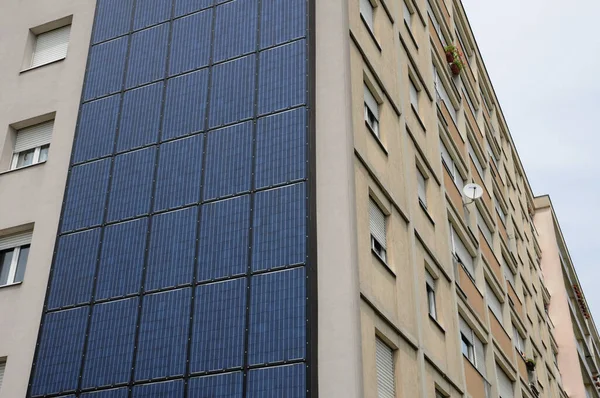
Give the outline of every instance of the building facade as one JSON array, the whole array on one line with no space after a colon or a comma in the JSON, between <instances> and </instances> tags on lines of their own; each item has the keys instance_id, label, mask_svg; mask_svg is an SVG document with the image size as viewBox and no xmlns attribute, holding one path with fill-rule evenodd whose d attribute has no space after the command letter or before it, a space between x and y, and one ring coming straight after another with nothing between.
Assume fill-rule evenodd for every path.
<instances>
[{"instance_id":1,"label":"building facade","mask_svg":"<svg viewBox=\"0 0 600 398\"><path fill-rule=\"evenodd\" d=\"M564 398L591 380L565 374L558 329L561 311L553 311L554 292L549 292L543 243L534 224L540 208L528 182L460 0L55 0L6 0L0 8L0 86L7 89L0 99L0 332L0 398L29 397L232 397L381 397ZM469 201L461 191L468 182L483 187L482 198ZM454 46L461 55L462 69L454 67L446 46Z\"/></svg>"}]
</instances>

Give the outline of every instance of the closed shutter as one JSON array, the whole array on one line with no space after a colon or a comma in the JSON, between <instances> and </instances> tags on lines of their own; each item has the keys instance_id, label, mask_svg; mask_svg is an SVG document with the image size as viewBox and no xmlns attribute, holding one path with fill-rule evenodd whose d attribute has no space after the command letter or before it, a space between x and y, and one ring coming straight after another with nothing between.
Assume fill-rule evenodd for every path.
<instances>
[{"instance_id":1,"label":"closed shutter","mask_svg":"<svg viewBox=\"0 0 600 398\"><path fill-rule=\"evenodd\" d=\"M395 398L394 368L393 355L393 350L378 338L376 340L376 364L378 388L378 398Z\"/></svg>"},{"instance_id":2,"label":"closed shutter","mask_svg":"<svg viewBox=\"0 0 600 398\"><path fill-rule=\"evenodd\" d=\"M496 366L498 381L498 391L501 398L514 398L513 385L512 381L510 379L503 370L497 363Z\"/></svg>"},{"instance_id":3,"label":"closed shutter","mask_svg":"<svg viewBox=\"0 0 600 398\"><path fill-rule=\"evenodd\" d=\"M46 64L63 58L66 56L68 47L71 26L69 25L64 27L40 34L36 37L36 41L31 67L34 67Z\"/></svg>"},{"instance_id":4,"label":"closed shutter","mask_svg":"<svg viewBox=\"0 0 600 398\"><path fill-rule=\"evenodd\" d=\"M486 295L488 306L501 324L503 323L503 315L502 304L492 289L486 281Z\"/></svg>"},{"instance_id":5,"label":"closed shutter","mask_svg":"<svg viewBox=\"0 0 600 398\"><path fill-rule=\"evenodd\" d=\"M473 338L474 342L474 347L476 362L476 367L479 371L485 378L486 374L485 357L484 345L475 334Z\"/></svg>"},{"instance_id":6,"label":"closed shutter","mask_svg":"<svg viewBox=\"0 0 600 398\"><path fill-rule=\"evenodd\" d=\"M369 214L370 218L370 231L371 235L375 238L384 249L386 248L386 235L385 220L385 216L377 204L370 198Z\"/></svg>"},{"instance_id":7,"label":"closed shutter","mask_svg":"<svg viewBox=\"0 0 600 398\"><path fill-rule=\"evenodd\" d=\"M49 121L22 129L17 132L15 147L13 152L17 153L41 146L49 144L51 140L54 122L53 121Z\"/></svg>"},{"instance_id":8,"label":"closed shutter","mask_svg":"<svg viewBox=\"0 0 600 398\"><path fill-rule=\"evenodd\" d=\"M460 262L471 276L473 278L475 277L475 273L473 261L473 258L452 226L450 225L453 242L453 250L454 254L458 257Z\"/></svg>"},{"instance_id":9,"label":"closed shutter","mask_svg":"<svg viewBox=\"0 0 600 398\"><path fill-rule=\"evenodd\" d=\"M0 250L4 250L26 245L31 243L32 231L16 234L4 237L0 237Z\"/></svg>"},{"instance_id":10,"label":"closed shutter","mask_svg":"<svg viewBox=\"0 0 600 398\"><path fill-rule=\"evenodd\" d=\"M367 106L371 111L377 120L379 120L379 106L373 95L367 85L364 85L364 101Z\"/></svg>"},{"instance_id":11,"label":"closed shutter","mask_svg":"<svg viewBox=\"0 0 600 398\"><path fill-rule=\"evenodd\" d=\"M373 27L373 7L370 1L371 0L360 0L360 12L365 20L368 26L372 29Z\"/></svg>"},{"instance_id":12,"label":"closed shutter","mask_svg":"<svg viewBox=\"0 0 600 398\"><path fill-rule=\"evenodd\" d=\"M461 334L464 335L467 340L472 344L473 344L473 333L471 328L470 327L462 317L459 317L459 326Z\"/></svg>"},{"instance_id":13,"label":"closed shutter","mask_svg":"<svg viewBox=\"0 0 600 398\"><path fill-rule=\"evenodd\" d=\"M0 360L0 393L2 387L4 374L5 370L6 363L4 360Z\"/></svg>"}]
</instances>

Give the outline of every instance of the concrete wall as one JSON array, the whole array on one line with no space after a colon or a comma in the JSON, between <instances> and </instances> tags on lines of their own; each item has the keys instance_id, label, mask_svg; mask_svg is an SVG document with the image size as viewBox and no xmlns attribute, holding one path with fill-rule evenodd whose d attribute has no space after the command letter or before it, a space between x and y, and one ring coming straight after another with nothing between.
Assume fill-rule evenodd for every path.
<instances>
[{"instance_id":1,"label":"concrete wall","mask_svg":"<svg viewBox=\"0 0 600 398\"><path fill-rule=\"evenodd\" d=\"M38 330L59 219L79 105L95 6L95 0L57 0L49 2L37 0L4 0L1 5L0 20L0 86L2 90L0 97L0 161L0 234L7 234L19 228L33 228L33 238L23 283L0 289L0 358L6 357L7 363L3 384L0 390L0 398L25 397ZM12 156L12 146L10 125L55 112L55 125L47 163L7 172L9 163L6 158ZM58 62L21 73L30 43L30 29L72 15L71 37L66 59Z\"/></svg>"}]
</instances>

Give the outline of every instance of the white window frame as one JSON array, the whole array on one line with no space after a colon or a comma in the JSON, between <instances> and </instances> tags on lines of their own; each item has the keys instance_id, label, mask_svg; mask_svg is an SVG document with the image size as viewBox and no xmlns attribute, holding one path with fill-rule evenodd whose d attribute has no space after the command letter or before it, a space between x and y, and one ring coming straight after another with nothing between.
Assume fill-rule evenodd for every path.
<instances>
[{"instance_id":1,"label":"white window frame","mask_svg":"<svg viewBox=\"0 0 600 398\"><path fill-rule=\"evenodd\" d=\"M435 279L428 270L425 270L426 286L427 300L428 308L428 312L431 317L437 320L437 315L436 292L436 281Z\"/></svg>"},{"instance_id":2,"label":"white window frame","mask_svg":"<svg viewBox=\"0 0 600 398\"><path fill-rule=\"evenodd\" d=\"M50 120L45 122L44 122L20 129L16 131L16 140L11 162L10 166L10 170L14 170L22 167L26 167L45 162L47 159L54 127L54 120ZM18 166L18 163L20 155L33 151L33 158L31 163L23 166ZM41 154L43 149L46 149L46 157L41 160Z\"/></svg>"},{"instance_id":3,"label":"white window frame","mask_svg":"<svg viewBox=\"0 0 600 398\"><path fill-rule=\"evenodd\" d=\"M45 144L45 145L22 151L13 153L13 158L12 158L10 170L14 170L20 168L31 166L36 164L46 162L47 158L40 161L40 156L42 149L49 149L50 144ZM19 157L23 153L31 151L33 149L34 150L33 159L31 164L26 165L18 167L18 163Z\"/></svg>"},{"instance_id":4,"label":"white window frame","mask_svg":"<svg viewBox=\"0 0 600 398\"><path fill-rule=\"evenodd\" d=\"M380 139L379 124L379 104L376 99L371 90L365 83L364 85L364 118L367 125L376 136Z\"/></svg>"},{"instance_id":5,"label":"white window frame","mask_svg":"<svg viewBox=\"0 0 600 398\"><path fill-rule=\"evenodd\" d=\"M485 351L484 344L475 333L469 324L459 315L459 333L461 340L461 351L469 361L482 375L486 376ZM465 354L465 347L467 351Z\"/></svg>"},{"instance_id":6,"label":"white window frame","mask_svg":"<svg viewBox=\"0 0 600 398\"><path fill-rule=\"evenodd\" d=\"M525 351L525 342L523 338L517 328L513 325L513 341L514 345L518 352L524 355Z\"/></svg>"},{"instance_id":7,"label":"white window frame","mask_svg":"<svg viewBox=\"0 0 600 398\"><path fill-rule=\"evenodd\" d=\"M474 260L463 241L457 233L453 225L450 222L450 234L451 246L453 257L461 264L473 281L475 280L475 267ZM461 258L464 256L469 256L465 259ZM463 256L461 256L461 252L464 252Z\"/></svg>"},{"instance_id":8,"label":"white window frame","mask_svg":"<svg viewBox=\"0 0 600 398\"><path fill-rule=\"evenodd\" d=\"M23 234L15 235L14 237L8 236L10 237L5 238L7 241L12 238L18 238L20 243L12 245L8 244L2 245L2 242L4 239L0 239L0 252L7 252L12 251L11 264L10 262L6 283L0 285L1 286L7 286L22 282L23 281L15 281L15 277L17 272L18 263L21 256L21 250L26 247L29 248L31 247L31 233L25 233ZM23 266L26 267L27 265L27 261Z\"/></svg>"},{"instance_id":9,"label":"white window frame","mask_svg":"<svg viewBox=\"0 0 600 398\"><path fill-rule=\"evenodd\" d=\"M373 198L369 197L369 211L370 233L370 241L372 250L383 262L387 264L387 217L386 215ZM373 224L375 224L374 220L372 220L373 216L380 217L383 219L383 228L382 237L380 238L374 235L379 235L378 233L373 231Z\"/></svg>"},{"instance_id":10,"label":"white window frame","mask_svg":"<svg viewBox=\"0 0 600 398\"><path fill-rule=\"evenodd\" d=\"M363 18L366 24L373 34L374 32L374 21L375 7L370 0L359 0L360 4L359 3L360 9L360 14Z\"/></svg>"},{"instance_id":11,"label":"white window frame","mask_svg":"<svg viewBox=\"0 0 600 398\"><path fill-rule=\"evenodd\" d=\"M31 60L29 68L35 68L55 62L66 58L70 42L71 28L71 23L45 32L40 33L35 36L35 41L31 55ZM54 43L54 46L43 49L39 49L40 39L47 39L52 35L58 35L61 34L66 37L66 41ZM52 53L50 57L46 54L43 60L36 62L36 55L39 55L43 51Z\"/></svg>"}]
</instances>

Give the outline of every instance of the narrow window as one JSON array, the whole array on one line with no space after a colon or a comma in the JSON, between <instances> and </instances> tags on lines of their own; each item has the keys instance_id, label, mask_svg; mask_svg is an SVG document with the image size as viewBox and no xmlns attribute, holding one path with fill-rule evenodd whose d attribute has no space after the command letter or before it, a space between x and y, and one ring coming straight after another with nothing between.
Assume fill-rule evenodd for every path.
<instances>
[{"instance_id":1,"label":"narrow window","mask_svg":"<svg viewBox=\"0 0 600 398\"><path fill-rule=\"evenodd\" d=\"M450 236L451 240L452 253L457 262L462 265L471 278L474 280L475 276L475 270L474 265L473 258L468 250L464 244L451 224L450 223L450 228L451 232Z\"/></svg>"},{"instance_id":2,"label":"narrow window","mask_svg":"<svg viewBox=\"0 0 600 398\"><path fill-rule=\"evenodd\" d=\"M486 294L487 302L488 306L498 321L503 325L503 305L498 298L495 293L490 286L486 280Z\"/></svg>"},{"instance_id":3,"label":"narrow window","mask_svg":"<svg viewBox=\"0 0 600 398\"><path fill-rule=\"evenodd\" d=\"M427 296L428 310L429 314L432 318L437 319L436 298L436 282L432 275L426 270L425 272L426 280L426 288Z\"/></svg>"},{"instance_id":4,"label":"narrow window","mask_svg":"<svg viewBox=\"0 0 600 398\"><path fill-rule=\"evenodd\" d=\"M427 207L427 180L423 175L421 171L417 168L417 190L419 203L426 209Z\"/></svg>"},{"instance_id":5,"label":"narrow window","mask_svg":"<svg viewBox=\"0 0 600 398\"><path fill-rule=\"evenodd\" d=\"M1 390L3 382L3 379L5 371L6 363L6 359L0 359L0 390Z\"/></svg>"},{"instance_id":6,"label":"narrow window","mask_svg":"<svg viewBox=\"0 0 600 398\"><path fill-rule=\"evenodd\" d=\"M26 266L30 247L31 237L31 232L23 233L0 238L0 286L9 285L23 281Z\"/></svg>"},{"instance_id":7,"label":"narrow window","mask_svg":"<svg viewBox=\"0 0 600 398\"><path fill-rule=\"evenodd\" d=\"M496 363L496 371L498 379L498 390L500 398L514 398L513 382L511 380L501 367Z\"/></svg>"},{"instance_id":8,"label":"narrow window","mask_svg":"<svg viewBox=\"0 0 600 398\"><path fill-rule=\"evenodd\" d=\"M386 219L385 215L376 203L370 198L369 217L370 215L370 227L371 249L385 262L387 262L386 243Z\"/></svg>"},{"instance_id":9,"label":"narrow window","mask_svg":"<svg viewBox=\"0 0 600 398\"><path fill-rule=\"evenodd\" d=\"M387 344L380 339L376 337L376 363L378 398L396 398L395 389L394 365L393 350Z\"/></svg>"},{"instance_id":10,"label":"narrow window","mask_svg":"<svg viewBox=\"0 0 600 398\"><path fill-rule=\"evenodd\" d=\"M379 105L375 99L371 91L366 84L364 87L364 101L365 121L367 125L376 136L380 138L379 131Z\"/></svg>"},{"instance_id":11,"label":"narrow window","mask_svg":"<svg viewBox=\"0 0 600 398\"><path fill-rule=\"evenodd\" d=\"M53 130L54 121L49 121L22 129L17 131L16 139L11 166L11 170L39 163L44 162L48 159L48 153Z\"/></svg>"},{"instance_id":12,"label":"narrow window","mask_svg":"<svg viewBox=\"0 0 600 398\"><path fill-rule=\"evenodd\" d=\"M71 24L63 27L56 29L37 35L35 39L35 43L31 63L31 67L35 67L47 64L65 58L67 54L71 27Z\"/></svg>"},{"instance_id":13,"label":"narrow window","mask_svg":"<svg viewBox=\"0 0 600 398\"><path fill-rule=\"evenodd\" d=\"M470 142L468 140L468 151L469 155L473 162L477 171L482 179L486 178L485 177L484 170L482 165Z\"/></svg>"},{"instance_id":14,"label":"narrow window","mask_svg":"<svg viewBox=\"0 0 600 398\"><path fill-rule=\"evenodd\" d=\"M493 237L492 233L482 215L479 209L479 208L476 207L476 215L478 228L480 229L485 240L487 241L488 245L492 246L493 244Z\"/></svg>"},{"instance_id":15,"label":"narrow window","mask_svg":"<svg viewBox=\"0 0 600 398\"><path fill-rule=\"evenodd\" d=\"M450 154L444 143L440 139L440 150L441 154L442 162L448 171L453 181L461 193L464 186L464 181L456 165L456 163Z\"/></svg>"},{"instance_id":16,"label":"narrow window","mask_svg":"<svg viewBox=\"0 0 600 398\"><path fill-rule=\"evenodd\" d=\"M497 199L494 196L494 203L495 209L503 225L506 225L506 214L500 205Z\"/></svg>"},{"instance_id":17,"label":"narrow window","mask_svg":"<svg viewBox=\"0 0 600 398\"><path fill-rule=\"evenodd\" d=\"M410 102L416 112L419 113L419 91L413 82L409 77L409 84Z\"/></svg>"},{"instance_id":18,"label":"narrow window","mask_svg":"<svg viewBox=\"0 0 600 398\"><path fill-rule=\"evenodd\" d=\"M370 0L360 0L360 13L368 27L373 32L374 7Z\"/></svg>"},{"instance_id":19,"label":"narrow window","mask_svg":"<svg viewBox=\"0 0 600 398\"><path fill-rule=\"evenodd\" d=\"M461 342L461 349L463 354L480 373L485 376L486 375L485 356L485 352L484 345L465 320L461 317L459 317L459 323Z\"/></svg>"},{"instance_id":20,"label":"narrow window","mask_svg":"<svg viewBox=\"0 0 600 398\"><path fill-rule=\"evenodd\" d=\"M412 14L405 1L402 1L403 7L403 13L404 21L408 29L411 29L412 25Z\"/></svg>"}]
</instances>

